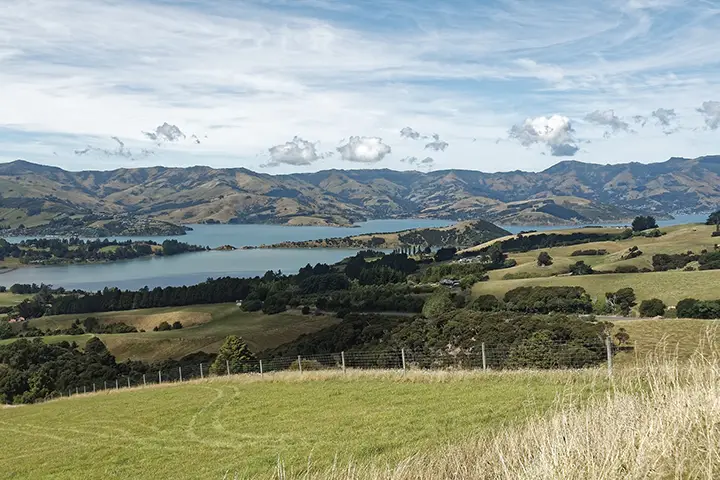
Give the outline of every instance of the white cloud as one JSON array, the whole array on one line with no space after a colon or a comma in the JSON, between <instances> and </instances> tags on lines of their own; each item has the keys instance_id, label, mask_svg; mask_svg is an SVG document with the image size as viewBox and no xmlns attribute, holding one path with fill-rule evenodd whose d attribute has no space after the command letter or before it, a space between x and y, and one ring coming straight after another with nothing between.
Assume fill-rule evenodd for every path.
<instances>
[{"instance_id":1,"label":"white cloud","mask_svg":"<svg viewBox=\"0 0 720 480\"><path fill-rule=\"evenodd\" d=\"M515 120L542 111L561 112L569 118L582 119L589 111L612 108L622 118L635 112L652 112L659 105L672 105L685 127L667 140L654 129L641 130L629 150L620 137L595 144L582 158L593 162L656 161L671 155L694 156L716 150L712 113L705 118L707 130L696 129L704 119L694 110L706 100L705 95L720 88L720 43L715 40L720 26L717 5L708 1L653 0L525 2L514 0L495 2L480 9L468 9L466 1L454 0L432 4L402 0L383 3L383 16L356 1L305 0L301 8L286 0L235 2L188 2L59 0L7 1L0 16L0 126L0 160L24 156L69 168L87 166L88 154L80 158L71 152L80 144L103 149L102 140L116 135L131 146L141 164L237 166L251 164L253 156L297 132L328 145L356 131L374 132L385 138L397 138L398 126L413 125L413 132L440 132L453 149L443 165L475 169L479 151L483 153L483 170L506 170L509 155L516 161L512 168L541 169L554 159L542 157L536 149L524 150L508 142L494 143ZM154 157L140 160L140 150L153 142L137 127L161 124L165 118L183 129L187 141L166 141ZM403 154L423 158L425 141L403 146ZM548 148L556 154L571 152L579 143L562 142ZM126 156L104 154L106 167L123 166ZM336 168L336 160L329 157L314 161L312 168ZM280 173L311 166L280 164ZM212 134L209 141L193 138L191 132ZM588 125L577 123L578 135L586 138ZM399 159L388 157L387 166L399 166Z\"/></svg>"},{"instance_id":2,"label":"white cloud","mask_svg":"<svg viewBox=\"0 0 720 480\"><path fill-rule=\"evenodd\" d=\"M270 160L262 167L275 167L280 165L305 166L310 165L326 156L318 152L315 144L296 136L291 141L278 145L272 147L268 149Z\"/></svg>"},{"instance_id":3,"label":"white cloud","mask_svg":"<svg viewBox=\"0 0 720 480\"><path fill-rule=\"evenodd\" d=\"M574 137L575 132L569 118L559 115L554 115L548 118L543 116L534 118L527 118L524 123L514 125L508 133L509 138L517 141L523 146L527 147L537 144L543 144L548 147L552 156L573 156L579 151L578 142Z\"/></svg>"},{"instance_id":4,"label":"white cloud","mask_svg":"<svg viewBox=\"0 0 720 480\"><path fill-rule=\"evenodd\" d=\"M402 129L401 128L400 135L401 137L406 138L417 140L417 139L421 138L421 134L410 127L409 126Z\"/></svg>"},{"instance_id":5,"label":"white cloud","mask_svg":"<svg viewBox=\"0 0 720 480\"><path fill-rule=\"evenodd\" d=\"M391 153L391 147L383 143L381 138L377 137L369 137L351 136L346 144L336 148L343 160L353 162L370 164L380 162L387 155Z\"/></svg>"},{"instance_id":6,"label":"white cloud","mask_svg":"<svg viewBox=\"0 0 720 480\"><path fill-rule=\"evenodd\" d=\"M700 109L699 107L697 111L703 114L706 127L711 130L717 130L720 126L720 102L716 101L704 101Z\"/></svg>"},{"instance_id":7,"label":"white cloud","mask_svg":"<svg viewBox=\"0 0 720 480\"><path fill-rule=\"evenodd\" d=\"M446 142L441 140L438 134L432 134L433 141L425 144L425 149L431 149L435 151L443 151L450 145Z\"/></svg>"},{"instance_id":8,"label":"white cloud","mask_svg":"<svg viewBox=\"0 0 720 480\"><path fill-rule=\"evenodd\" d=\"M159 143L166 142L175 142L186 138L185 134L181 131L179 127L164 122L163 124L155 128L155 130L151 132L142 132L144 136L151 140L155 141Z\"/></svg>"},{"instance_id":9,"label":"white cloud","mask_svg":"<svg viewBox=\"0 0 720 480\"><path fill-rule=\"evenodd\" d=\"M610 129L605 131L604 137L608 139L611 135L623 132L633 133L633 131L630 127L630 125L615 114L614 110L609 110L603 111L597 110L585 116L585 121L597 125L608 127Z\"/></svg>"}]
</instances>

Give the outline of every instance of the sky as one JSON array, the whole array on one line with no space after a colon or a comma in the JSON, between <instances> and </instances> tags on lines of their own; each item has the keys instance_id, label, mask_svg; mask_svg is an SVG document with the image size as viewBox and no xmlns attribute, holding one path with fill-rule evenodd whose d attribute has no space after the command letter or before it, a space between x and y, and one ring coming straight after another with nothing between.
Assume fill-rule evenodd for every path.
<instances>
[{"instance_id":1,"label":"sky","mask_svg":"<svg viewBox=\"0 0 720 480\"><path fill-rule=\"evenodd\" d=\"M306 172L332 168L386 168L423 171L458 168L486 171L542 170L564 159L596 163L659 162L673 156L694 157L720 152L720 2L713 0L453 0L438 2L419 0L6 0L0 7L0 162L22 159L72 170L151 166L186 166L241 167L272 173Z\"/></svg>"}]
</instances>

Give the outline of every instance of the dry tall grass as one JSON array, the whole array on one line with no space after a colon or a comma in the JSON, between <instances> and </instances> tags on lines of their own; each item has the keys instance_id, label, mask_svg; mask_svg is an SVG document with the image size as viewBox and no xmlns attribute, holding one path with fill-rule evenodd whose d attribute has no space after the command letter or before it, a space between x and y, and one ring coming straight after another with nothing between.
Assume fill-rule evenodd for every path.
<instances>
[{"instance_id":1,"label":"dry tall grass","mask_svg":"<svg viewBox=\"0 0 720 480\"><path fill-rule=\"evenodd\" d=\"M662 352L635 368L616 372L612 391L584 406L569 402L559 406L555 413L522 426L439 451L420 453L394 466L362 465L338 466L329 471L309 473L297 478L330 480L509 479L687 479L720 479L720 357L716 354L697 354L687 361L679 361ZM288 478L279 465L276 478Z\"/></svg>"}]
</instances>

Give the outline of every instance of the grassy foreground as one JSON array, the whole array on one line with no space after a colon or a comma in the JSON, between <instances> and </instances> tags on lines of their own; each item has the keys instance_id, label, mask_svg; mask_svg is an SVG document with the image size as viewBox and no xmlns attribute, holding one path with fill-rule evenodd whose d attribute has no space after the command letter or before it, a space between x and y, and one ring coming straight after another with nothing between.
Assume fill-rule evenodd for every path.
<instances>
[{"instance_id":1,"label":"grassy foreground","mask_svg":"<svg viewBox=\"0 0 720 480\"><path fill-rule=\"evenodd\" d=\"M83 319L90 316L98 317L102 323L122 322L147 331L135 333L98 335L108 348L119 360L132 359L150 361L181 357L197 351L216 352L228 335L238 335L243 337L253 351L261 351L293 340L302 334L316 331L340 321L330 316L310 316L291 311L275 315L265 315L260 312L243 312L234 303L134 310L128 311L42 317L31 321L31 325L44 329L67 328L76 318ZM45 342L75 341L82 346L92 335L54 336L42 337ZM171 323L179 321L184 325L183 329L153 333L152 328L163 321ZM15 340L0 341L1 345Z\"/></svg>"},{"instance_id":2,"label":"grassy foreground","mask_svg":"<svg viewBox=\"0 0 720 480\"><path fill-rule=\"evenodd\" d=\"M194 478L271 478L276 470L280 457L288 475L300 475L310 464L313 470L324 471L335 462L394 462L420 451L430 451L546 412L558 395L582 395L604 388L606 382L598 371L526 373L410 372L405 379L396 371L340 374L329 372L267 375L264 379L246 376L223 378L166 386L83 395L29 406L0 409L0 471L10 478Z\"/></svg>"}]
</instances>

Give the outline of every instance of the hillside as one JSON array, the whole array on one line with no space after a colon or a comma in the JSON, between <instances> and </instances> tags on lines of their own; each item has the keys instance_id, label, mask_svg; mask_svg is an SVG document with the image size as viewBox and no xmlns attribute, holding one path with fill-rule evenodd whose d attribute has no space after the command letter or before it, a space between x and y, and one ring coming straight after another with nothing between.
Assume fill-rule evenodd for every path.
<instances>
[{"instance_id":1,"label":"hillside","mask_svg":"<svg viewBox=\"0 0 720 480\"><path fill-rule=\"evenodd\" d=\"M602 165L569 161L560 163L542 172L513 172L487 173L465 170L445 170L430 172L379 170L331 170L305 174L269 175L242 168L217 169L203 166L184 168L159 167L73 172L20 160L0 165L0 224L14 228L21 224L32 226L67 216L97 214L109 216L125 214L184 224L208 222L344 225L366 219L416 217L456 219L482 219L503 224L565 224L627 220L639 212L663 215L673 212L704 212L720 206L720 156L692 159L673 158L663 163Z\"/></svg>"},{"instance_id":2,"label":"hillside","mask_svg":"<svg viewBox=\"0 0 720 480\"><path fill-rule=\"evenodd\" d=\"M685 298L712 300L720 298L716 286L720 280L720 270L698 270L697 262L691 262L688 266L691 270L677 269L666 271L653 271L653 254L681 254L691 251L697 253L704 251L713 251L716 241L711 235L715 227L704 225L679 225L659 229L666 234L659 237L633 237L622 240L614 240L538 249L526 252L510 253L508 257L518 262L515 267L489 272L490 281L477 283L473 289L475 295L491 294L501 298L509 290L522 286L581 286L595 299L604 297L605 293L628 287L634 288L638 301L658 297L670 306ZM567 274L569 266L581 260L591 266L599 274L572 276ZM570 234L574 232L589 234L617 234L618 229L567 229L553 232L559 234ZM553 265L539 267L536 262L540 250L546 252L552 257ZM514 237L508 236L479 245L466 251L471 252ZM573 253L589 250L606 250L605 255L578 255ZM633 258L626 257L632 247L637 247L641 254ZM636 269L635 272L613 273L618 267ZM543 235L540 231L525 236Z\"/></svg>"},{"instance_id":3,"label":"hillside","mask_svg":"<svg viewBox=\"0 0 720 480\"><path fill-rule=\"evenodd\" d=\"M422 228L390 233L365 234L345 237L293 242L285 242L278 244L261 246L260 248L339 248L362 249L394 249L404 247L466 247L475 245L508 235L509 232L491 223L480 220L462 222L447 227L433 228Z\"/></svg>"}]
</instances>

